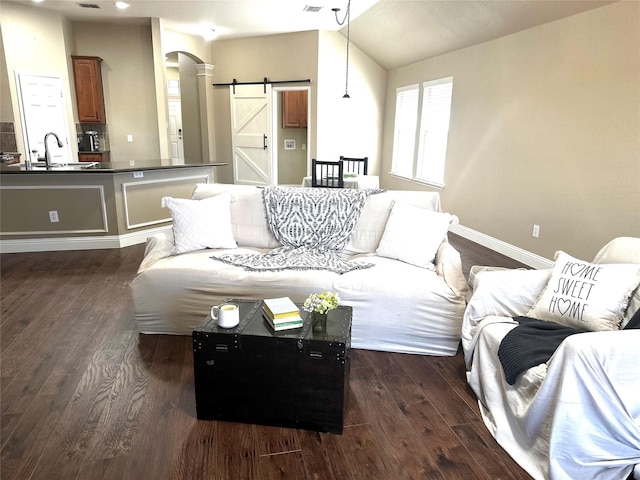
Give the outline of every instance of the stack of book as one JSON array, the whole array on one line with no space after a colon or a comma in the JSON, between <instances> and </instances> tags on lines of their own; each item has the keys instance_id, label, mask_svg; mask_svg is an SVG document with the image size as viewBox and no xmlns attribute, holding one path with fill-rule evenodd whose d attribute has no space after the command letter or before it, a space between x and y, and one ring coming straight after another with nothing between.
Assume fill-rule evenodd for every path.
<instances>
[{"instance_id":1,"label":"stack of book","mask_svg":"<svg viewBox=\"0 0 640 480\"><path fill-rule=\"evenodd\" d=\"M265 299L263 303L263 315L268 322L275 331L297 328L303 327L303 321L298 308L289 297L280 297L282 298Z\"/></svg>"}]
</instances>

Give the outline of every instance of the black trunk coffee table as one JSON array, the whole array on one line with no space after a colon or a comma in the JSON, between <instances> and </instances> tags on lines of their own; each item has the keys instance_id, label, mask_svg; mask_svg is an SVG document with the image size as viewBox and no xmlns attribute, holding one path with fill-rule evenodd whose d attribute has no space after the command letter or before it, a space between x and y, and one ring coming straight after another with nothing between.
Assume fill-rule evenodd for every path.
<instances>
[{"instance_id":1,"label":"black trunk coffee table","mask_svg":"<svg viewBox=\"0 0 640 480\"><path fill-rule=\"evenodd\" d=\"M230 299L240 307L240 324L232 329L219 328L209 315L193 334L195 389L197 418L203 420L218 420L300 428L342 434L344 409L346 401L349 379L352 308L341 306L329 312L326 333L312 332L311 315L301 309L304 324L302 328L275 332L262 315L262 301L240 300Z\"/></svg>"}]
</instances>

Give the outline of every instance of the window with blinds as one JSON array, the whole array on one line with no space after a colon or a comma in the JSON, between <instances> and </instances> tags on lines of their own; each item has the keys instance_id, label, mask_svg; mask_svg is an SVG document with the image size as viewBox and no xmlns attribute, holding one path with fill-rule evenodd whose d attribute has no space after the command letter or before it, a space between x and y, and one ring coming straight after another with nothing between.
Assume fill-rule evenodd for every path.
<instances>
[{"instance_id":1,"label":"window with blinds","mask_svg":"<svg viewBox=\"0 0 640 480\"><path fill-rule=\"evenodd\" d=\"M411 179L413 176L417 122L419 91L419 84L407 86L396 89L396 107L394 131L394 137L392 161L392 173L399 176Z\"/></svg>"},{"instance_id":2,"label":"window with blinds","mask_svg":"<svg viewBox=\"0 0 640 480\"><path fill-rule=\"evenodd\" d=\"M420 102L418 84L397 89L392 174L439 187L443 186L453 86L453 76L422 83L422 97ZM418 123L418 110L421 111ZM418 146L416 152L416 137Z\"/></svg>"},{"instance_id":3,"label":"window with blinds","mask_svg":"<svg viewBox=\"0 0 640 480\"><path fill-rule=\"evenodd\" d=\"M417 159L416 180L423 181L438 186L443 186L448 134L449 128L451 102L453 87L453 77L448 77L443 79L423 83L423 92L422 111L420 123L420 134L419 147Z\"/></svg>"}]
</instances>

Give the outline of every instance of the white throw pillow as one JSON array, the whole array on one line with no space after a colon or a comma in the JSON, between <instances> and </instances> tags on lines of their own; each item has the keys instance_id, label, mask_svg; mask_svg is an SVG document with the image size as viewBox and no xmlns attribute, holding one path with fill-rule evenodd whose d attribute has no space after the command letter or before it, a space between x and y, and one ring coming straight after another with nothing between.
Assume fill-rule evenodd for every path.
<instances>
[{"instance_id":1,"label":"white throw pillow","mask_svg":"<svg viewBox=\"0 0 640 480\"><path fill-rule=\"evenodd\" d=\"M208 198L227 191L231 196L231 223L233 235L238 245L258 248L271 249L283 246L275 238L270 230L266 220L266 214L262 194L262 189L255 186L228 184L197 184L191 199L196 200Z\"/></svg>"},{"instance_id":2,"label":"white throw pillow","mask_svg":"<svg viewBox=\"0 0 640 480\"><path fill-rule=\"evenodd\" d=\"M351 235L349 242L345 248L345 252L349 254L366 253L374 253L380 242L391 210L395 201L435 211L440 211L440 198L438 192L385 190L387 191L368 196L359 219Z\"/></svg>"},{"instance_id":3,"label":"white throw pillow","mask_svg":"<svg viewBox=\"0 0 640 480\"><path fill-rule=\"evenodd\" d=\"M618 330L630 298L640 281L640 264L595 264L579 260L559 250L555 256L555 263L548 282L528 314L528 316L543 320L553 321L560 324L589 331Z\"/></svg>"},{"instance_id":4,"label":"white throw pillow","mask_svg":"<svg viewBox=\"0 0 640 480\"><path fill-rule=\"evenodd\" d=\"M417 207L400 202L394 202L381 239L376 252L378 256L396 259L424 268L433 269L436 254L446 235L449 227L456 217L450 214Z\"/></svg>"},{"instance_id":5,"label":"white throw pillow","mask_svg":"<svg viewBox=\"0 0 640 480\"><path fill-rule=\"evenodd\" d=\"M237 245L232 233L230 215L230 194L224 193L219 195L201 200L179 199L168 197L162 197L162 206L170 209L173 221L174 243L172 255L209 248L236 248Z\"/></svg>"}]
</instances>

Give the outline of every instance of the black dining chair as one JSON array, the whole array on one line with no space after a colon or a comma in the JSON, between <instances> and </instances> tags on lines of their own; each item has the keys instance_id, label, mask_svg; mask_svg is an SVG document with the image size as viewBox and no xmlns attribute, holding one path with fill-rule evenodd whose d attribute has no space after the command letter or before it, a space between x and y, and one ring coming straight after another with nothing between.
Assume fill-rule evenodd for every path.
<instances>
[{"instance_id":1,"label":"black dining chair","mask_svg":"<svg viewBox=\"0 0 640 480\"><path fill-rule=\"evenodd\" d=\"M356 173L360 175L368 175L368 157L357 158L353 157L348 157L340 156L340 160L345 164L344 173Z\"/></svg>"},{"instance_id":2,"label":"black dining chair","mask_svg":"<svg viewBox=\"0 0 640 480\"><path fill-rule=\"evenodd\" d=\"M315 159L312 159L312 187L339 188L344 188L344 165L342 161L330 162L332 161L319 161Z\"/></svg>"}]
</instances>

